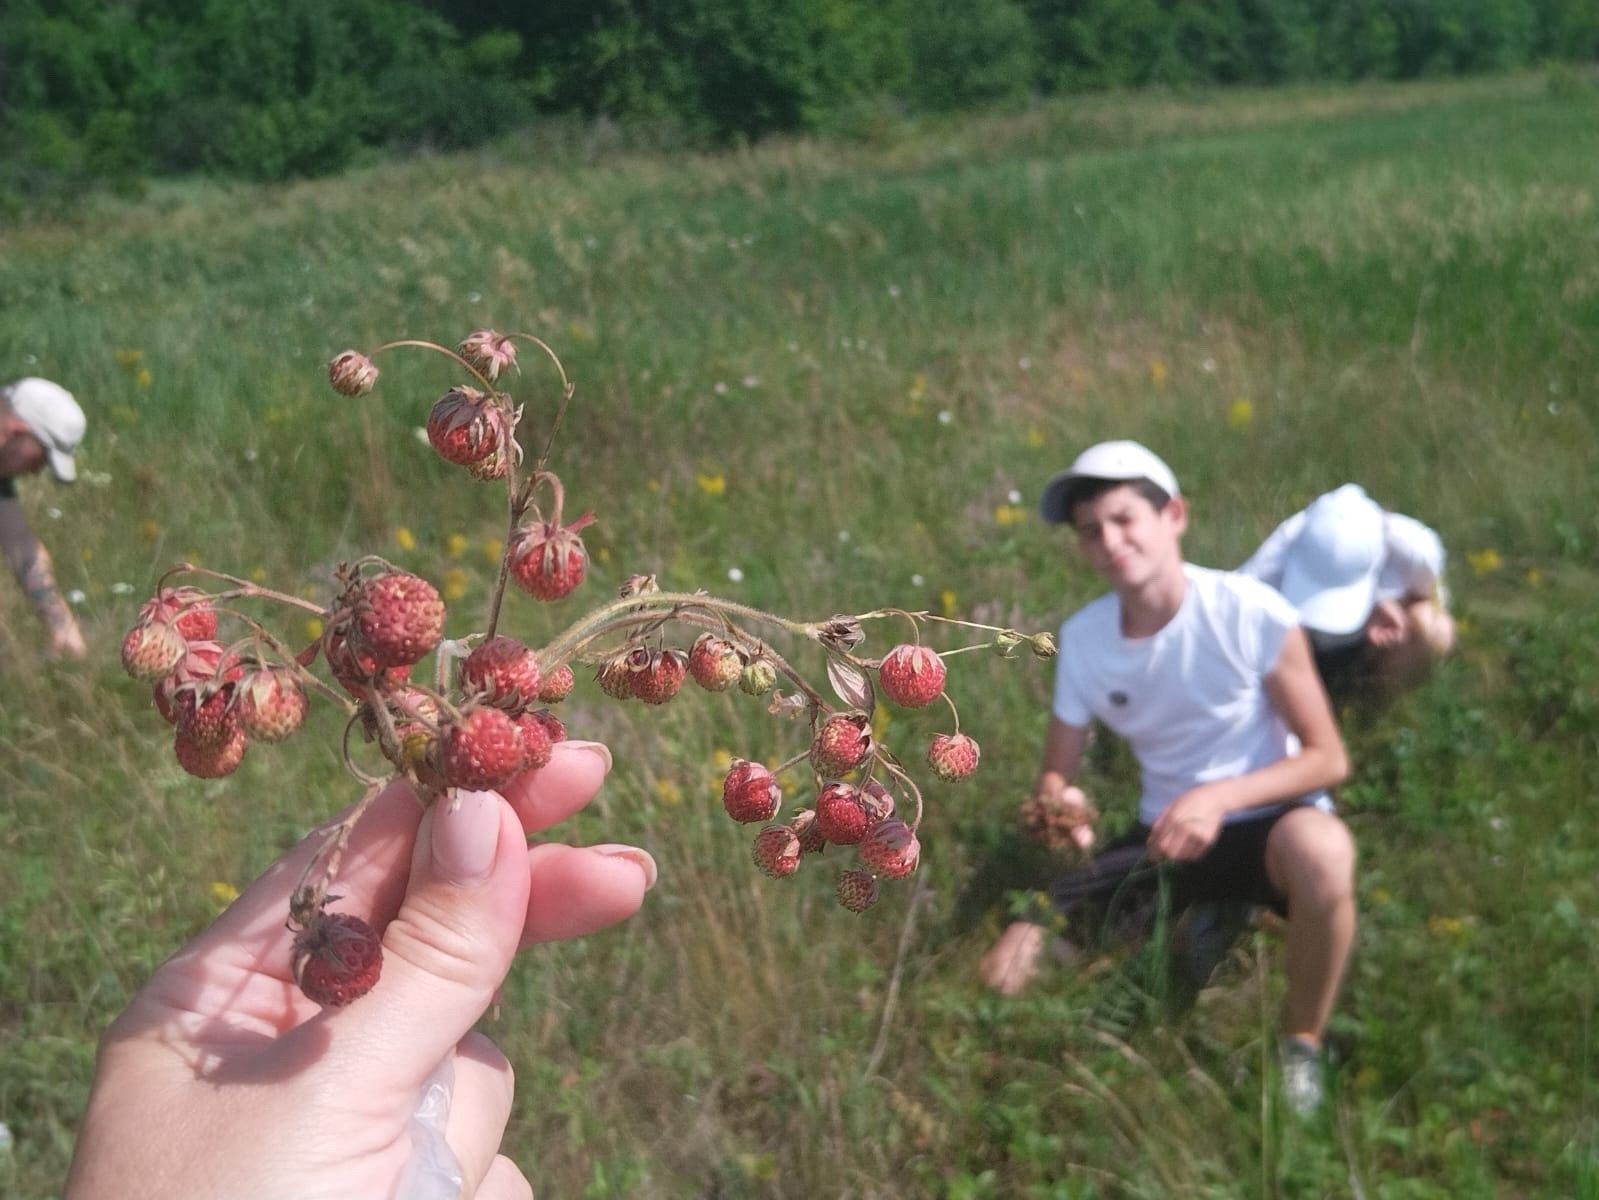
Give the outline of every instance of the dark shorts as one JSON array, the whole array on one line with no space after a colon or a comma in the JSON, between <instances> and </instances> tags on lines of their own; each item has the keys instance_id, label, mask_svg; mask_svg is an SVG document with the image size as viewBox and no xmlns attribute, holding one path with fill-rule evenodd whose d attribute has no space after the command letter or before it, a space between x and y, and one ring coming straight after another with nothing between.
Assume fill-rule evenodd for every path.
<instances>
[{"instance_id":1,"label":"dark shorts","mask_svg":"<svg viewBox=\"0 0 1599 1200\"><path fill-rule=\"evenodd\" d=\"M1112 842L1086 865L1061 875L1050 886L1047 894L1054 909L1071 919L1094 913L1108 925L1120 914L1146 910L1158 894L1162 873L1169 882L1171 911L1174 915L1195 903L1216 900L1238 900L1268 906L1281 915L1287 914L1286 898L1272 886L1265 868L1266 841L1277 821L1296 806L1288 805L1264 815L1225 824L1216 842L1201 859L1184 863L1157 863L1149 858L1145 845L1150 828L1141 825Z\"/></svg>"}]
</instances>

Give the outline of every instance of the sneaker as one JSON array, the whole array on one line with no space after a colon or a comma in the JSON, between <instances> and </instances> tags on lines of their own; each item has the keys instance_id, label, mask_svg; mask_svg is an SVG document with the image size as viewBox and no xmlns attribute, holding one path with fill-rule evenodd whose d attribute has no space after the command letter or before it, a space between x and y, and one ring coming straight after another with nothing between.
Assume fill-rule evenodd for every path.
<instances>
[{"instance_id":1,"label":"sneaker","mask_svg":"<svg viewBox=\"0 0 1599 1200\"><path fill-rule=\"evenodd\" d=\"M1309 1118L1321 1108L1324 1099L1323 1066L1319 1049L1305 1038L1293 1036L1282 1039L1280 1050L1281 1086L1283 1099L1288 1108L1297 1118Z\"/></svg>"}]
</instances>

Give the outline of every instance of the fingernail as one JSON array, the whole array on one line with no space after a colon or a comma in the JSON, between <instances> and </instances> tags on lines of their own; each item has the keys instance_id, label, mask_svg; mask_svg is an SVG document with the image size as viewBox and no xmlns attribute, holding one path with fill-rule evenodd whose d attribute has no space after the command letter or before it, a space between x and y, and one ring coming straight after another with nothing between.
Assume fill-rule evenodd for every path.
<instances>
[{"instance_id":1,"label":"fingernail","mask_svg":"<svg viewBox=\"0 0 1599 1200\"><path fill-rule=\"evenodd\" d=\"M658 872L656 864L651 855L636 847L620 844L602 844L591 847L592 850L607 856L623 858L634 862L644 873L646 890L652 889L657 880Z\"/></svg>"},{"instance_id":2,"label":"fingernail","mask_svg":"<svg viewBox=\"0 0 1599 1200\"><path fill-rule=\"evenodd\" d=\"M435 868L443 879L460 884L477 884L487 879L495 859L500 828L499 797L494 793L461 790L450 793L436 802L432 835L432 855Z\"/></svg>"},{"instance_id":3,"label":"fingernail","mask_svg":"<svg viewBox=\"0 0 1599 1200\"><path fill-rule=\"evenodd\" d=\"M612 753L604 743L580 740L569 740L562 744L571 749L590 753L602 760L604 773L608 774L612 768L613 762Z\"/></svg>"}]
</instances>

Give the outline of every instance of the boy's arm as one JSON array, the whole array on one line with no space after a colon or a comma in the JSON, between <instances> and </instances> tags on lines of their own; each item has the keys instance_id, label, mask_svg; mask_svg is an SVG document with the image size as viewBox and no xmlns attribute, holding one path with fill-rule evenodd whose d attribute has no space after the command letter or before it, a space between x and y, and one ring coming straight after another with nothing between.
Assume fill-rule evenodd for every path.
<instances>
[{"instance_id":1,"label":"boy's arm","mask_svg":"<svg viewBox=\"0 0 1599 1200\"><path fill-rule=\"evenodd\" d=\"M0 497L0 548L28 599L48 629L50 652L82 658L86 652L86 646L75 618L57 586L49 553L33 533L15 497Z\"/></svg>"},{"instance_id":2,"label":"boy's arm","mask_svg":"<svg viewBox=\"0 0 1599 1200\"><path fill-rule=\"evenodd\" d=\"M1196 858L1213 843L1224 818L1231 813L1287 801L1342 782L1348 775L1348 759L1303 629L1290 629L1277 663L1263 683L1274 708L1302 744L1298 753L1234 778L1201 785L1179 796L1152 826L1149 844L1159 856L1182 860Z\"/></svg>"},{"instance_id":3,"label":"boy's arm","mask_svg":"<svg viewBox=\"0 0 1599 1200\"><path fill-rule=\"evenodd\" d=\"M1072 837L1080 849L1087 850L1094 841L1093 822L1097 814L1085 793L1072 783L1086 748L1090 733L1089 726L1074 726L1053 715L1046 739L1041 769L1033 790L1033 799L1042 803L1061 803L1075 819Z\"/></svg>"}]
</instances>

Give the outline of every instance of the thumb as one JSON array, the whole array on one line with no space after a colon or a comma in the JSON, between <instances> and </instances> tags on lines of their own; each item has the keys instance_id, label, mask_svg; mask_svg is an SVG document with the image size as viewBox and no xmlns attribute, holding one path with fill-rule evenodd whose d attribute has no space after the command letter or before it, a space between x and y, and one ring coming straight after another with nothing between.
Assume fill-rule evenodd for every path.
<instances>
[{"instance_id":1,"label":"thumb","mask_svg":"<svg viewBox=\"0 0 1599 1200\"><path fill-rule=\"evenodd\" d=\"M530 875L525 836L513 809L496 793L457 791L438 799L422 821L414 851L407 894L383 934L383 974L373 991L348 1008L325 1013L330 1054L350 1057L375 1086L390 1086L410 1096L487 1010L509 969L526 919Z\"/></svg>"}]
</instances>

